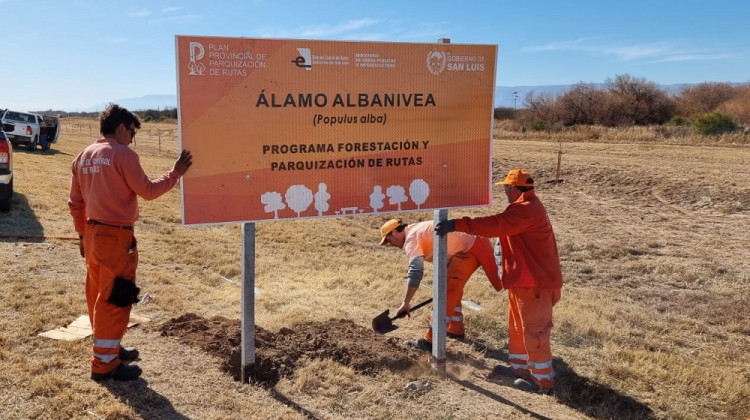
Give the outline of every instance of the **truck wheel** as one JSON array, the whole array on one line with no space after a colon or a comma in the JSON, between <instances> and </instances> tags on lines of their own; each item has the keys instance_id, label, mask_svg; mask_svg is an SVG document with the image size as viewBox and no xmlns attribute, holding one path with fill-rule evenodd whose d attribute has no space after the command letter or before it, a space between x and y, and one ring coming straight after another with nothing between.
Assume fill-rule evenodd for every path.
<instances>
[{"instance_id":1,"label":"truck wheel","mask_svg":"<svg viewBox=\"0 0 750 420\"><path fill-rule=\"evenodd\" d=\"M13 182L12 178L10 182L5 188L9 191L4 191L2 195L6 195L9 197L6 199L0 199L0 212L9 212L11 208L11 203L13 192ZM0 188L3 188L1 185ZM8 192L8 194L4 193Z\"/></svg>"},{"instance_id":2,"label":"truck wheel","mask_svg":"<svg viewBox=\"0 0 750 420\"><path fill-rule=\"evenodd\" d=\"M36 135L33 140L27 145L27 149L28 151L32 151L36 150L38 141L38 137Z\"/></svg>"}]
</instances>

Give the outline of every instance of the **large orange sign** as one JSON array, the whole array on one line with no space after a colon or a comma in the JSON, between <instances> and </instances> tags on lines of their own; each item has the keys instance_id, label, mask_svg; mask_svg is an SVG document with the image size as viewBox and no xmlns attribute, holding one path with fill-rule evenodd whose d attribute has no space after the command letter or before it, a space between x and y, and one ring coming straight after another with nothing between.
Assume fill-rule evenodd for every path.
<instances>
[{"instance_id":1,"label":"large orange sign","mask_svg":"<svg viewBox=\"0 0 750 420\"><path fill-rule=\"evenodd\" d=\"M482 205L490 204L491 182L490 156L496 52L495 45L386 43L176 36L179 118L182 148L192 151L195 163L182 181L184 224L200 224L381 213Z\"/></svg>"}]
</instances>

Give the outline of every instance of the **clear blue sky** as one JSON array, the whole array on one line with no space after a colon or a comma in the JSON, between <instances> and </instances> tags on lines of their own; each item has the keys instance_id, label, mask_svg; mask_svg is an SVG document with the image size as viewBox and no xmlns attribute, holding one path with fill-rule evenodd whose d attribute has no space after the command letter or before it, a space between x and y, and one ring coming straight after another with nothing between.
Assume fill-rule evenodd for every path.
<instances>
[{"instance_id":1,"label":"clear blue sky","mask_svg":"<svg viewBox=\"0 0 750 420\"><path fill-rule=\"evenodd\" d=\"M27 110L61 109L71 111L81 110L101 103L153 94L176 94L175 34L188 35L301 39L430 42L449 37L453 43L498 44L497 86L529 86L603 82L608 78L627 73L662 85L707 82L750 82L750 0L634 0L619 2L598 0L532 1L434 1L398 0L374 1L192 0L169 1L153 0L0 0L0 107Z\"/></svg>"}]
</instances>

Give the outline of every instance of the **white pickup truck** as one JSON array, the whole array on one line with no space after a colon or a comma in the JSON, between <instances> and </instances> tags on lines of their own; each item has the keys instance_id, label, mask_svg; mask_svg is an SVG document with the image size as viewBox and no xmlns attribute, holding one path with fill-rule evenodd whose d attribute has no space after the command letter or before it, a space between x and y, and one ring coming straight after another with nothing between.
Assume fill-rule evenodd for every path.
<instances>
[{"instance_id":1,"label":"white pickup truck","mask_svg":"<svg viewBox=\"0 0 750 420\"><path fill-rule=\"evenodd\" d=\"M51 144L57 142L60 132L60 122L58 117L54 116L44 116L34 113L5 110L0 118L1 122L8 128L8 124L15 128L11 131L6 131L6 135L13 146L17 146L21 144L25 144L27 149L31 151L36 150L38 144L44 150L48 150Z\"/></svg>"}]
</instances>

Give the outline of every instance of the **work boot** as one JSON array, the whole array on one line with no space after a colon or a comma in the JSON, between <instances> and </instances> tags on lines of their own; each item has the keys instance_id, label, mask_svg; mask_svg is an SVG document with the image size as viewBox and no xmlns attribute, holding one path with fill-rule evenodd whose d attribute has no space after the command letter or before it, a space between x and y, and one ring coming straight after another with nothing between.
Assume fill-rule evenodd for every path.
<instances>
[{"instance_id":1,"label":"work boot","mask_svg":"<svg viewBox=\"0 0 750 420\"><path fill-rule=\"evenodd\" d=\"M91 373L91 379L98 381L109 379L112 379L118 381L127 381L136 379L142 374L142 369L136 365L128 365L121 362L115 369L107 373Z\"/></svg>"},{"instance_id":2,"label":"work boot","mask_svg":"<svg viewBox=\"0 0 750 420\"><path fill-rule=\"evenodd\" d=\"M493 368L493 373L501 375L511 377L529 379L527 380L531 381L531 375L529 370L523 369L516 369L506 366L498 365Z\"/></svg>"},{"instance_id":3,"label":"work boot","mask_svg":"<svg viewBox=\"0 0 750 420\"><path fill-rule=\"evenodd\" d=\"M120 347L119 352L119 357L121 361L134 361L139 358L139 354L138 350L134 347Z\"/></svg>"},{"instance_id":4,"label":"work boot","mask_svg":"<svg viewBox=\"0 0 750 420\"><path fill-rule=\"evenodd\" d=\"M421 338L417 340L405 340L404 343L405 344L412 347L428 352L432 353L432 343L429 342L423 338Z\"/></svg>"},{"instance_id":5,"label":"work boot","mask_svg":"<svg viewBox=\"0 0 750 420\"><path fill-rule=\"evenodd\" d=\"M448 332L446 334L448 338L454 339L457 340L464 340L465 338L465 334L460 334Z\"/></svg>"},{"instance_id":6,"label":"work boot","mask_svg":"<svg viewBox=\"0 0 750 420\"><path fill-rule=\"evenodd\" d=\"M528 375L519 375L516 371L509 367L501 365L498 365L493 368L493 373L504 376L508 377L517 378L521 377L522 378L529 378L528 371L526 371Z\"/></svg>"},{"instance_id":7,"label":"work boot","mask_svg":"<svg viewBox=\"0 0 750 420\"><path fill-rule=\"evenodd\" d=\"M549 394L552 392L552 388L541 388L537 383L530 379L518 378L513 383L514 387L522 391L534 393L538 393Z\"/></svg>"}]
</instances>

